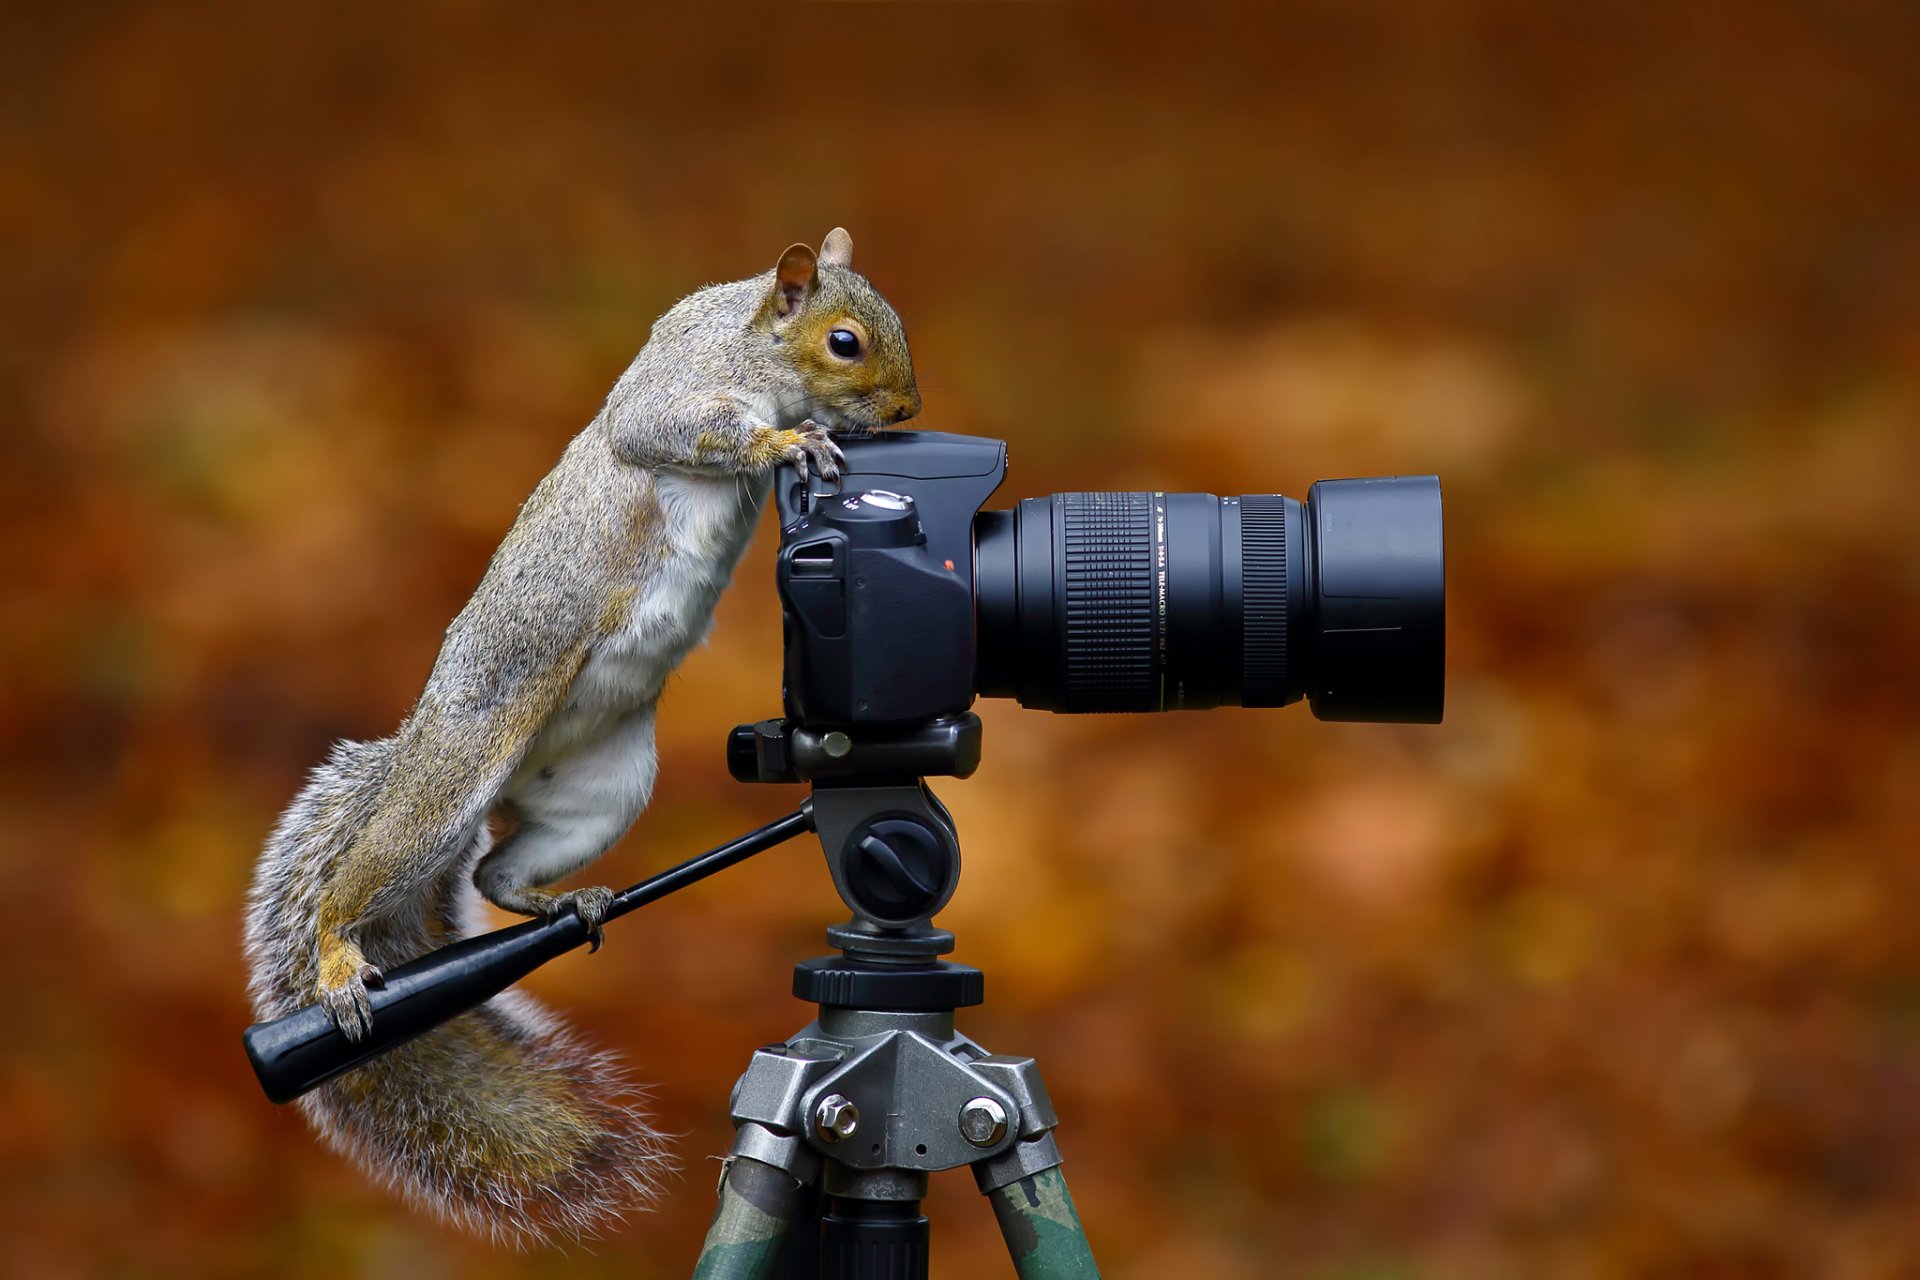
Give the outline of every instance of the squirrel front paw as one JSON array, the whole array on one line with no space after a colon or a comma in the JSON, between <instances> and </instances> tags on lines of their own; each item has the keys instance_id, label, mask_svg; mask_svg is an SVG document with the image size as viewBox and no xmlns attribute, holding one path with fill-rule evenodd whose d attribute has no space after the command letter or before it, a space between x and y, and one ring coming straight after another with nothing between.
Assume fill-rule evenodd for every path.
<instances>
[{"instance_id":1,"label":"squirrel front paw","mask_svg":"<svg viewBox=\"0 0 1920 1280\"><path fill-rule=\"evenodd\" d=\"M331 946L323 944L317 993L318 1000L332 1021L351 1042L363 1039L370 1032L372 1015L368 989L383 985L384 975L380 969L368 962L358 947L351 943L335 941Z\"/></svg>"},{"instance_id":2,"label":"squirrel front paw","mask_svg":"<svg viewBox=\"0 0 1920 1280\"><path fill-rule=\"evenodd\" d=\"M810 465L824 479L830 481L837 479L845 465L845 457L840 447L830 436L826 427L809 420L787 434L793 438L783 452L783 460L793 463L802 482L807 479Z\"/></svg>"}]
</instances>

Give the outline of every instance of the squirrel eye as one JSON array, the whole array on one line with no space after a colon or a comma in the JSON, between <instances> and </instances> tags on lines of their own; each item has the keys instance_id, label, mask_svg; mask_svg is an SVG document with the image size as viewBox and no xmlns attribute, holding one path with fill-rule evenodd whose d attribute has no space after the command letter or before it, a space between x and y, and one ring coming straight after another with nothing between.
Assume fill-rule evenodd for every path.
<instances>
[{"instance_id":1,"label":"squirrel eye","mask_svg":"<svg viewBox=\"0 0 1920 1280\"><path fill-rule=\"evenodd\" d=\"M827 344L832 354L843 359L852 359L860 354L860 342L858 336L850 330L842 328L832 330L828 336Z\"/></svg>"}]
</instances>

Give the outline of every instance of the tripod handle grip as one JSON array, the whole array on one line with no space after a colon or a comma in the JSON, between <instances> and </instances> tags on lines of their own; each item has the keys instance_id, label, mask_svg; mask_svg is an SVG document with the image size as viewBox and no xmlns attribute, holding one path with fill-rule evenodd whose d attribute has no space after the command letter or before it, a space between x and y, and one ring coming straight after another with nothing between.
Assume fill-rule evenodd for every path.
<instances>
[{"instance_id":1,"label":"tripod handle grip","mask_svg":"<svg viewBox=\"0 0 1920 1280\"><path fill-rule=\"evenodd\" d=\"M372 1018L367 1036L351 1041L317 1003L243 1032L245 1051L266 1094L275 1104L288 1102L328 1080L485 1002L551 959L586 942L589 931L577 915L568 915L520 924L453 943L388 972L382 986L368 989Z\"/></svg>"}]
</instances>

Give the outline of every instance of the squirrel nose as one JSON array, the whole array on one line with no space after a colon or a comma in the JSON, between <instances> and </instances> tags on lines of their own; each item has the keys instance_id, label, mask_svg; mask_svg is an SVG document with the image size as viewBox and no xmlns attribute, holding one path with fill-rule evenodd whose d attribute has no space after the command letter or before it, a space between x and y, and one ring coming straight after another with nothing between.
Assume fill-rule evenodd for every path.
<instances>
[{"instance_id":1,"label":"squirrel nose","mask_svg":"<svg viewBox=\"0 0 1920 1280\"><path fill-rule=\"evenodd\" d=\"M909 419L913 416L913 408L904 406L895 411L889 421L890 424L896 424Z\"/></svg>"}]
</instances>

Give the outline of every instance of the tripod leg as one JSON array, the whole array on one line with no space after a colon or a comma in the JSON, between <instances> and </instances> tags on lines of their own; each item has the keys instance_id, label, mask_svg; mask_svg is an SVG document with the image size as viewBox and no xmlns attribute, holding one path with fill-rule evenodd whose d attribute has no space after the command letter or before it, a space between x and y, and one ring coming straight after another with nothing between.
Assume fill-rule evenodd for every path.
<instances>
[{"instance_id":1,"label":"tripod leg","mask_svg":"<svg viewBox=\"0 0 1920 1280\"><path fill-rule=\"evenodd\" d=\"M695 1280L776 1280L784 1274L782 1261L789 1234L797 1219L803 1216L814 1195L813 1188L783 1169L741 1155L730 1158L720 1184L720 1202L693 1274Z\"/></svg>"},{"instance_id":2,"label":"tripod leg","mask_svg":"<svg viewBox=\"0 0 1920 1280\"><path fill-rule=\"evenodd\" d=\"M1095 1280L1100 1275L1059 1167L1023 1178L988 1194L1019 1280Z\"/></svg>"},{"instance_id":3,"label":"tripod leg","mask_svg":"<svg viewBox=\"0 0 1920 1280\"><path fill-rule=\"evenodd\" d=\"M1050 1130L974 1166L976 1181L989 1199L1019 1280L1098 1280L1099 1273L1060 1168L1060 1157Z\"/></svg>"}]
</instances>

